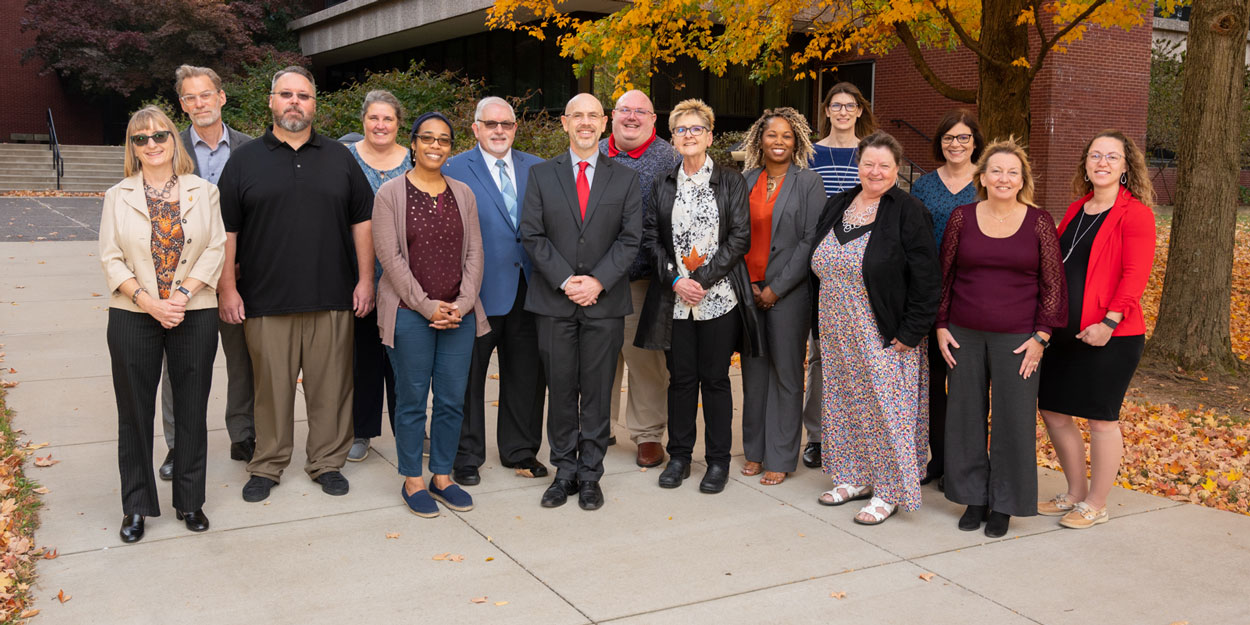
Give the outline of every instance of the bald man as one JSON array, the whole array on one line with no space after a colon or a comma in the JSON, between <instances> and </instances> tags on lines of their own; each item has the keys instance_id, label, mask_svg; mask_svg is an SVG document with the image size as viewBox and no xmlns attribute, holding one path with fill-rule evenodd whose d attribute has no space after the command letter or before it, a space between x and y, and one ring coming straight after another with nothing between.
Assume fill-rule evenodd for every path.
<instances>
[{"instance_id":1,"label":"bald man","mask_svg":"<svg viewBox=\"0 0 1250 625\"><path fill-rule=\"evenodd\" d=\"M632 312L628 272L641 244L642 200L637 173L601 156L597 143L607 124L602 105L592 94L579 94L568 102L560 121L569 137L569 151L531 168L522 211L521 236L534 270L524 309L535 314L540 354L549 388L547 427L551 463L557 472L554 481L541 497L542 507L559 507L577 492L581 509L600 509L605 501L599 482L610 431L609 412L616 358L624 341L624 317Z\"/></svg>"}]
</instances>

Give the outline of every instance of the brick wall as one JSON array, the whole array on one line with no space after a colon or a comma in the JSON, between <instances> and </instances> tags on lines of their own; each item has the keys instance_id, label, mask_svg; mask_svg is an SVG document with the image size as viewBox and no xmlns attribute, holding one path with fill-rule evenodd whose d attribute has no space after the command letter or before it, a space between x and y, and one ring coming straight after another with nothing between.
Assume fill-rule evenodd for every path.
<instances>
[{"instance_id":1,"label":"brick wall","mask_svg":"<svg viewBox=\"0 0 1250 625\"><path fill-rule=\"evenodd\" d=\"M9 142L12 133L47 134L46 111L52 109L59 141L64 144L101 144L103 137L103 127L97 110L84 105L82 100L65 94L56 75L38 75L42 65L37 58L21 64L22 52L33 45L34 32L21 32L20 25L24 2L6 1L0 7L0 142Z\"/></svg>"},{"instance_id":2,"label":"brick wall","mask_svg":"<svg viewBox=\"0 0 1250 625\"><path fill-rule=\"evenodd\" d=\"M1173 205L1177 190L1177 169L1173 167L1164 168L1150 167L1150 175L1156 196L1155 201L1157 205ZM1242 169L1239 175L1238 184L1243 187L1250 188L1250 169Z\"/></svg>"}]
</instances>

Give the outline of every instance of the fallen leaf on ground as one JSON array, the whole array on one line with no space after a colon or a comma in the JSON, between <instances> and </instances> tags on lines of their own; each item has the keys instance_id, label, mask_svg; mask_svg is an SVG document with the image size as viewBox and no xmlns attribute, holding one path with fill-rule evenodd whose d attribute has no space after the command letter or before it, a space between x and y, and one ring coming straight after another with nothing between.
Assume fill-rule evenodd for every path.
<instances>
[{"instance_id":1,"label":"fallen leaf on ground","mask_svg":"<svg viewBox=\"0 0 1250 625\"><path fill-rule=\"evenodd\" d=\"M386 533L385 537L388 539L396 539L400 537L400 533L396 532L392 533Z\"/></svg>"},{"instance_id":2,"label":"fallen leaf on ground","mask_svg":"<svg viewBox=\"0 0 1250 625\"><path fill-rule=\"evenodd\" d=\"M933 578L935 574L930 572L919 574L919 578L927 582L929 582Z\"/></svg>"},{"instance_id":3,"label":"fallen leaf on ground","mask_svg":"<svg viewBox=\"0 0 1250 625\"><path fill-rule=\"evenodd\" d=\"M488 557L484 559L486 560L484 561L489 562L494 560L494 558L492 557Z\"/></svg>"},{"instance_id":4,"label":"fallen leaf on ground","mask_svg":"<svg viewBox=\"0 0 1250 625\"><path fill-rule=\"evenodd\" d=\"M500 378L499 374L490 374L490 379L500 379Z\"/></svg>"},{"instance_id":5,"label":"fallen leaf on ground","mask_svg":"<svg viewBox=\"0 0 1250 625\"><path fill-rule=\"evenodd\" d=\"M22 612L18 617L24 619L27 618L32 618L40 613L40 609L29 609Z\"/></svg>"},{"instance_id":6,"label":"fallen leaf on ground","mask_svg":"<svg viewBox=\"0 0 1250 625\"><path fill-rule=\"evenodd\" d=\"M0 381L0 388L13 388L18 386L19 382L15 381Z\"/></svg>"},{"instance_id":7,"label":"fallen leaf on ground","mask_svg":"<svg viewBox=\"0 0 1250 625\"><path fill-rule=\"evenodd\" d=\"M499 606L503 606L508 604L510 602L506 601L498 601L493 605Z\"/></svg>"},{"instance_id":8,"label":"fallen leaf on ground","mask_svg":"<svg viewBox=\"0 0 1250 625\"><path fill-rule=\"evenodd\" d=\"M31 451L40 449L49 446L50 443L46 442L35 444L34 443L28 444L24 449Z\"/></svg>"},{"instance_id":9,"label":"fallen leaf on ground","mask_svg":"<svg viewBox=\"0 0 1250 625\"><path fill-rule=\"evenodd\" d=\"M49 467L60 462L59 460L53 460L50 453L49 456L43 457L37 457L35 462L35 466L40 467Z\"/></svg>"},{"instance_id":10,"label":"fallen leaf on ground","mask_svg":"<svg viewBox=\"0 0 1250 625\"><path fill-rule=\"evenodd\" d=\"M841 600L846 597L846 592L840 591L830 592L830 597Z\"/></svg>"},{"instance_id":11,"label":"fallen leaf on ground","mask_svg":"<svg viewBox=\"0 0 1250 625\"><path fill-rule=\"evenodd\" d=\"M1189 621L1176 621L1170 624L1171 625L1189 625Z\"/></svg>"},{"instance_id":12,"label":"fallen leaf on ground","mask_svg":"<svg viewBox=\"0 0 1250 625\"><path fill-rule=\"evenodd\" d=\"M9 368L8 372L11 374L15 374L19 372L14 368Z\"/></svg>"},{"instance_id":13,"label":"fallen leaf on ground","mask_svg":"<svg viewBox=\"0 0 1250 625\"><path fill-rule=\"evenodd\" d=\"M49 560L54 559L58 557L58 550L54 548L51 551L47 551L42 557Z\"/></svg>"},{"instance_id":14,"label":"fallen leaf on ground","mask_svg":"<svg viewBox=\"0 0 1250 625\"><path fill-rule=\"evenodd\" d=\"M101 297L101 294L99 293L93 293L95 292L91 293L91 297Z\"/></svg>"},{"instance_id":15,"label":"fallen leaf on ground","mask_svg":"<svg viewBox=\"0 0 1250 625\"><path fill-rule=\"evenodd\" d=\"M465 559L463 555L457 554L452 554L447 556L447 560L453 562L461 562Z\"/></svg>"},{"instance_id":16,"label":"fallen leaf on ground","mask_svg":"<svg viewBox=\"0 0 1250 625\"><path fill-rule=\"evenodd\" d=\"M447 559L451 555L450 552L444 552L446 553L437 554L432 557L432 560L439 561L443 561Z\"/></svg>"},{"instance_id":17,"label":"fallen leaf on ground","mask_svg":"<svg viewBox=\"0 0 1250 625\"><path fill-rule=\"evenodd\" d=\"M529 478L535 477L530 469L516 468L515 470L515 474L522 477Z\"/></svg>"},{"instance_id":18,"label":"fallen leaf on ground","mask_svg":"<svg viewBox=\"0 0 1250 625\"><path fill-rule=\"evenodd\" d=\"M478 604L486 603L487 601L487 597L483 596L484 597L478 597L472 598L469 600L473 603Z\"/></svg>"},{"instance_id":19,"label":"fallen leaf on ground","mask_svg":"<svg viewBox=\"0 0 1250 625\"><path fill-rule=\"evenodd\" d=\"M47 494L51 491L48 488L44 487L41 487L33 489L33 493L34 492L38 494Z\"/></svg>"},{"instance_id":20,"label":"fallen leaf on ground","mask_svg":"<svg viewBox=\"0 0 1250 625\"><path fill-rule=\"evenodd\" d=\"M56 598L63 604L72 598L72 596L65 593L63 589L60 589Z\"/></svg>"}]
</instances>

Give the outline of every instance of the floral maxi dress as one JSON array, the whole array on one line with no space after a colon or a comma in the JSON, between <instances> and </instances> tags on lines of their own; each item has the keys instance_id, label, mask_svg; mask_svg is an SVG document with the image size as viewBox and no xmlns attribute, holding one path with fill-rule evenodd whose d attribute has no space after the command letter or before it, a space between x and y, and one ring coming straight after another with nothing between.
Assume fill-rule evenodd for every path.
<instances>
[{"instance_id":1,"label":"floral maxi dress","mask_svg":"<svg viewBox=\"0 0 1250 625\"><path fill-rule=\"evenodd\" d=\"M824 373L822 423L822 467L835 484L871 485L876 496L906 511L918 510L922 499L919 482L927 462L928 420L928 367L925 342L906 352L897 353L879 331L862 276L863 255L872 232L866 233L842 245L832 230L815 250L810 266L820 280L818 326Z\"/></svg>"}]
</instances>

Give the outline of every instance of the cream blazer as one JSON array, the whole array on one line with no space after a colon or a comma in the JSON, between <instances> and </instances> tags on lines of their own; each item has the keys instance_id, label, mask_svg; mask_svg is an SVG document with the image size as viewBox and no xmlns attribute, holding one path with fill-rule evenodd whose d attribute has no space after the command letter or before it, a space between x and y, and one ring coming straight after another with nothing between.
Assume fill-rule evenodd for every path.
<instances>
[{"instance_id":1,"label":"cream blazer","mask_svg":"<svg viewBox=\"0 0 1250 625\"><path fill-rule=\"evenodd\" d=\"M99 237L100 257L110 294L110 307L136 312L144 312L119 290L120 285L132 277L154 297L159 297L155 269L151 251L152 229L141 174L136 174L121 181L105 193ZM220 209L218 188L194 174L179 175L179 200L184 238L184 245L171 288L176 289L185 279L194 278L205 284L188 303L187 310L214 308L218 305L215 288L223 267L226 237Z\"/></svg>"}]
</instances>

